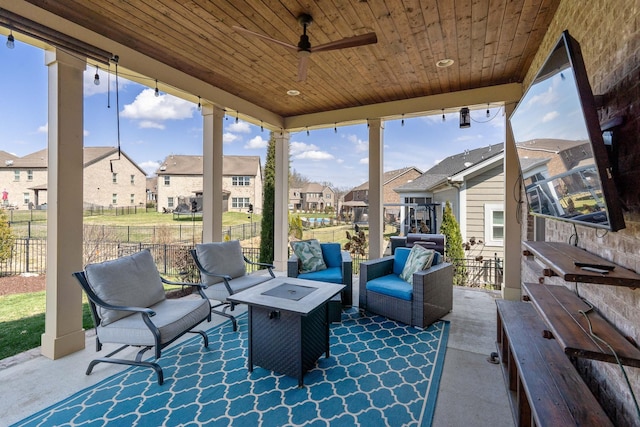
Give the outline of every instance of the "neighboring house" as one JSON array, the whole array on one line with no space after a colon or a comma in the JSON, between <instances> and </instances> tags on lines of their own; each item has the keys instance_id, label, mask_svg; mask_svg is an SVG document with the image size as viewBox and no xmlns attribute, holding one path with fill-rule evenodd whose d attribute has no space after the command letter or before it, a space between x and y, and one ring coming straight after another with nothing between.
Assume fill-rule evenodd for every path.
<instances>
[{"instance_id":1,"label":"neighboring house","mask_svg":"<svg viewBox=\"0 0 640 427\"><path fill-rule=\"evenodd\" d=\"M401 202L400 194L395 193L393 189L417 178L422 174L421 170L413 166L385 172L382 178L383 188L383 204L396 205ZM367 222L366 215L369 199L369 182L365 182L347 193L344 197L344 201L341 206L341 213L344 218L349 218L356 222ZM389 206L384 209L386 221L394 222L399 213L399 207L395 206Z\"/></svg>"},{"instance_id":2,"label":"neighboring house","mask_svg":"<svg viewBox=\"0 0 640 427\"><path fill-rule=\"evenodd\" d=\"M84 172L83 177L83 201L85 206L144 206L146 199L146 173L123 152L113 147L85 147L83 151ZM3 190L8 193L7 202L21 209L42 208L47 202L47 173L48 155L47 148L21 157L8 155L4 152L0 152L0 159L4 159L0 165L0 180Z\"/></svg>"},{"instance_id":3,"label":"neighboring house","mask_svg":"<svg viewBox=\"0 0 640 427\"><path fill-rule=\"evenodd\" d=\"M152 177L146 177L146 198L147 202L152 203L157 203L157 189L158 179L157 175Z\"/></svg>"},{"instance_id":4,"label":"neighboring house","mask_svg":"<svg viewBox=\"0 0 640 427\"><path fill-rule=\"evenodd\" d=\"M335 193L331 188L317 183L308 183L300 190L301 198L301 209L308 211L316 211L318 212L323 211L328 207L335 207Z\"/></svg>"},{"instance_id":5,"label":"neighboring house","mask_svg":"<svg viewBox=\"0 0 640 427\"><path fill-rule=\"evenodd\" d=\"M463 152L446 158L413 181L394 189L405 204L417 204L417 208L424 206L427 212L431 211L436 217L430 221L426 221L432 233L438 233L442 218L442 213L445 203L449 201L455 216L460 226L463 242L482 240L482 244L473 246L467 255L472 256L480 255L492 258L495 254L500 258L504 257L503 239L504 235L504 143ZM403 223L413 226L411 221L405 221L403 216ZM404 231L412 231L410 227Z\"/></svg>"},{"instance_id":6,"label":"neighboring house","mask_svg":"<svg viewBox=\"0 0 640 427\"><path fill-rule=\"evenodd\" d=\"M203 156L183 155L169 155L164 161L156 172L157 178L157 207L159 212L166 210L173 210L181 203L189 204L191 198L201 196L203 189ZM222 182L224 198L223 203L223 209L229 211L246 212L251 204L255 213L262 213L262 199L263 183L260 156L223 156L223 177Z\"/></svg>"}]
</instances>

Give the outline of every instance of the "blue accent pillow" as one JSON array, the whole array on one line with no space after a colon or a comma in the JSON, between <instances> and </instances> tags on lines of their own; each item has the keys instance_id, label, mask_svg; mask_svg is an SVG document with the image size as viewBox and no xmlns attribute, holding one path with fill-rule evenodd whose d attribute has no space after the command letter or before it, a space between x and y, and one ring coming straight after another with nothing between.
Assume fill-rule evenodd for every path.
<instances>
[{"instance_id":1,"label":"blue accent pillow","mask_svg":"<svg viewBox=\"0 0 640 427\"><path fill-rule=\"evenodd\" d=\"M396 248L394 255L393 273L399 276L403 270L411 250L410 248L399 247L401 248Z\"/></svg>"},{"instance_id":2,"label":"blue accent pillow","mask_svg":"<svg viewBox=\"0 0 640 427\"><path fill-rule=\"evenodd\" d=\"M328 268L335 267L341 267L342 259L341 252L341 248L339 243L321 243L321 248L324 260Z\"/></svg>"}]
</instances>

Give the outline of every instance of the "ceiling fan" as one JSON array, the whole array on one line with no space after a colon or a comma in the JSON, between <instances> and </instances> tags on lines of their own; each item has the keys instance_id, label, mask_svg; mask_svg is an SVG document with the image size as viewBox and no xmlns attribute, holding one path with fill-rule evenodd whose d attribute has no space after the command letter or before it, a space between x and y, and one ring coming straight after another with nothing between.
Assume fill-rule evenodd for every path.
<instances>
[{"instance_id":1,"label":"ceiling fan","mask_svg":"<svg viewBox=\"0 0 640 427\"><path fill-rule=\"evenodd\" d=\"M377 35L373 32L357 36L354 36L312 47L307 34L307 28L312 24L313 20L312 16L308 14L301 14L297 19L299 23L304 29L297 46L292 44L275 39L262 34L251 31L241 27L235 26L231 27L236 31L246 33L280 45L284 47L297 52L299 60L298 67L298 81L302 81L306 80L308 63L308 59L311 53L363 46L377 43Z\"/></svg>"}]
</instances>

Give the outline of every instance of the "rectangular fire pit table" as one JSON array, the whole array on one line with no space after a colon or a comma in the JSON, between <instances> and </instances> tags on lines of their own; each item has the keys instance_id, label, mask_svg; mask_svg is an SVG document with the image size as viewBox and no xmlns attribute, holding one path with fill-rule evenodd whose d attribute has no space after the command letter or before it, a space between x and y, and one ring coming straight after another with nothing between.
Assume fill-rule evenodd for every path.
<instances>
[{"instance_id":1,"label":"rectangular fire pit table","mask_svg":"<svg viewBox=\"0 0 640 427\"><path fill-rule=\"evenodd\" d=\"M283 277L278 277L233 295L228 298L232 302L248 305L248 371L252 372L254 365L286 375L298 378L298 385L303 386L303 374L313 367L320 356L325 352L325 357L329 357L329 332L328 301L343 289L345 285Z\"/></svg>"}]
</instances>

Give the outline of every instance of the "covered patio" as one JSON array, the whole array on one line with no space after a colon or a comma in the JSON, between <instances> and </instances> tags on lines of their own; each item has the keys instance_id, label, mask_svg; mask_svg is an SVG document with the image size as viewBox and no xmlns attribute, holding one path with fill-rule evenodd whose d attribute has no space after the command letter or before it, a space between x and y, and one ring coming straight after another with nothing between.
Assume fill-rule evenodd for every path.
<instances>
[{"instance_id":1,"label":"covered patio","mask_svg":"<svg viewBox=\"0 0 640 427\"><path fill-rule=\"evenodd\" d=\"M624 116L615 153L625 211L626 229L603 234L594 229L552 220L529 222L519 191L520 169L508 121L505 134L504 189L504 285L500 298L519 301L522 282L545 281L568 287L556 277L541 277L536 266L522 258L522 240L574 241L587 250L632 271L640 268L637 249L640 244L637 160L640 123L635 112L640 105L637 95L640 9L633 0L581 2L577 0L559 0L412 2L397 0L348 2L295 1L261 2L246 0L226 2L160 0L156 2L0 0L0 33L45 48L49 76L47 313L40 358L26 369L65 371L65 361L89 353L81 320L81 292L70 274L82 268L82 73L87 66L113 70L114 63L145 85L151 78L163 83L163 90L202 105L204 177L203 200L203 241L222 241L222 189L223 121L225 116L238 117L272 132L276 141L275 236L274 264L281 273L286 269L288 238L288 171L290 134L297 131L366 123L369 131L369 199L370 259L383 255L383 169L385 153L394 149L384 144L384 124L389 120L500 106L508 118L562 31L568 28L581 44L594 93L601 97L600 122ZM580 286L581 295L594 301L599 311L635 342L640 342L640 318L636 288ZM634 425L634 406L616 366L595 363L585 368L620 425ZM468 400L482 404L482 408L462 405L474 414L464 422L449 422L446 418L461 411L445 396L473 390L452 379L463 374L464 358L454 365L455 351L447 354L447 362L455 371L450 384L445 371L436 416L437 425L476 425L480 413L492 411L491 402L479 401L480 391ZM481 302L457 289L451 327L468 327L459 338L465 346L472 342L467 334L483 329L487 338L495 331L494 305L490 298L485 322L474 323ZM312 46L325 46L325 51L311 52L303 46L301 54L295 46L303 30L297 21L302 13L314 17L308 35ZM490 340L474 351L487 373L496 366L485 363ZM640 370L630 369L630 385L640 387ZM497 393L497 408L508 408L507 398ZM335 49L332 43L343 39L348 49ZM91 380L78 371L80 383ZM27 374L18 368L13 378ZM496 380L503 381L496 367Z\"/></svg>"}]
</instances>

